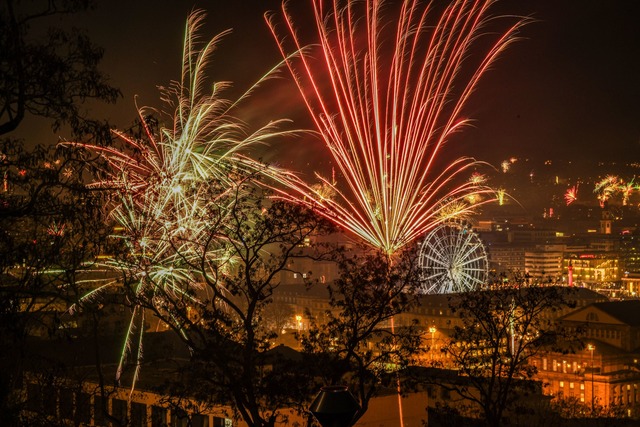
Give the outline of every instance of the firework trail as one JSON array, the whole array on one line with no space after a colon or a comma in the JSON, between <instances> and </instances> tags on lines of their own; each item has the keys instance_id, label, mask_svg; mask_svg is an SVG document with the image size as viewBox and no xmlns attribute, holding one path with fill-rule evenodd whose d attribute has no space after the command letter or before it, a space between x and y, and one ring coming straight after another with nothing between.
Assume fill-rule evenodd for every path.
<instances>
[{"instance_id":1,"label":"firework trail","mask_svg":"<svg viewBox=\"0 0 640 427\"><path fill-rule=\"evenodd\" d=\"M240 101L246 98L256 85L270 76L271 72L266 75L235 102L222 98L221 93L227 83L213 84L213 91L205 80L204 70L216 45L225 33L220 34L204 45L196 44L196 34L202 23L204 15L194 11L187 20L184 46L181 80L162 90L162 98L171 114L152 111L172 124L155 131L145 120L148 110L138 109L144 135L140 140L117 130L112 131L122 144L115 148L66 142L98 153L107 161L103 179L90 185L116 191L109 215L117 225L117 232L113 237L121 240L126 248L126 254L106 260L104 264L126 275L134 304L117 373L118 381L122 375L126 360L131 354L137 361L133 379L132 392L139 374L144 327L145 303L161 310L173 301L181 301L194 306L200 304L197 295L203 281L203 274L218 274L230 260L226 251L209 239L212 225L211 211L224 212L225 195L239 186L238 178L258 173L277 180L278 170L265 167L245 154L247 149L288 132L277 130L279 121L269 123L251 134L247 132L243 123L231 114ZM106 287L119 285L111 282L85 295L85 301L95 297Z\"/></svg>"},{"instance_id":2,"label":"firework trail","mask_svg":"<svg viewBox=\"0 0 640 427\"><path fill-rule=\"evenodd\" d=\"M577 200L578 190L578 185L573 186L566 190L564 197L566 203L566 207L573 203Z\"/></svg>"},{"instance_id":3,"label":"firework trail","mask_svg":"<svg viewBox=\"0 0 640 427\"><path fill-rule=\"evenodd\" d=\"M437 225L448 215L440 215L439 210L449 211L447 203L457 206L471 196L488 194L483 203L496 199L485 184L466 179L477 164L473 159L463 158L443 164L440 154L449 137L468 123L462 111L478 82L501 52L514 40L514 35L525 22L520 20L494 39L483 57L476 64L468 64L468 59L489 20L488 9L494 2L490 0L472 2L460 0L452 2L436 20L432 21L433 5L425 6L418 0L403 0L397 19L384 15L390 10L383 1L311 0L319 44L320 60L316 62L313 48L304 48L285 3L282 8L282 16L290 38L282 37L277 29L275 15L267 16L267 21L318 130L338 169L335 181L318 176L322 189L331 188L332 199L324 197L314 188L291 174L285 182L287 190L281 192L281 196L313 208L370 244L391 254ZM286 56L289 49L301 53L296 57ZM471 211L477 207L467 204L462 213Z\"/></svg>"},{"instance_id":4,"label":"firework trail","mask_svg":"<svg viewBox=\"0 0 640 427\"><path fill-rule=\"evenodd\" d=\"M497 200L499 205L502 206L505 204L506 190L502 188L499 188L497 192Z\"/></svg>"}]
</instances>

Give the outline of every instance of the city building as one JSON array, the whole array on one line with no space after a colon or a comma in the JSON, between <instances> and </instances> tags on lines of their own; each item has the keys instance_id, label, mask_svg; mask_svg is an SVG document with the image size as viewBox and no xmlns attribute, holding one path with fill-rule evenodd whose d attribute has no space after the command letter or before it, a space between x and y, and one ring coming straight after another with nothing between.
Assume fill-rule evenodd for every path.
<instances>
[{"instance_id":1,"label":"city building","mask_svg":"<svg viewBox=\"0 0 640 427\"><path fill-rule=\"evenodd\" d=\"M615 282L621 280L621 270L619 266L619 254L616 252L588 250L589 251L571 252L565 253L562 268L564 276L568 276L570 271L572 272L573 284L594 285L609 282Z\"/></svg>"},{"instance_id":2,"label":"city building","mask_svg":"<svg viewBox=\"0 0 640 427\"><path fill-rule=\"evenodd\" d=\"M508 244L497 244L491 244L486 247L489 265L489 269L497 274L503 273L507 275L514 272L524 272L525 268L525 251L531 246Z\"/></svg>"},{"instance_id":3,"label":"city building","mask_svg":"<svg viewBox=\"0 0 640 427\"><path fill-rule=\"evenodd\" d=\"M536 249L525 251L525 273L530 277L533 282L538 281L540 282L557 283L562 280L562 271L563 252L554 247L549 250L544 247L537 247Z\"/></svg>"},{"instance_id":4,"label":"city building","mask_svg":"<svg viewBox=\"0 0 640 427\"><path fill-rule=\"evenodd\" d=\"M640 417L640 318L640 300L598 302L577 309L559 319L560 324L583 339L584 347L568 353L549 352L540 356L534 362L538 369L537 377L546 384L544 392L549 395L561 398L574 398L588 406L597 407L615 407L624 411L626 416L636 418Z\"/></svg>"},{"instance_id":5,"label":"city building","mask_svg":"<svg viewBox=\"0 0 640 427\"><path fill-rule=\"evenodd\" d=\"M625 275L632 274L636 274L640 273L640 230L634 229L635 230L625 229L620 234L620 256L621 268Z\"/></svg>"}]
</instances>

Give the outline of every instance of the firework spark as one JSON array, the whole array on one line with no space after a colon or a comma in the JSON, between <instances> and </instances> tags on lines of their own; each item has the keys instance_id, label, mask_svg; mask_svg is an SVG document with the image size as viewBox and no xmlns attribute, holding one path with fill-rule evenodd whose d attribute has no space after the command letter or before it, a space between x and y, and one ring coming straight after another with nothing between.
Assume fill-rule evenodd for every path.
<instances>
[{"instance_id":1,"label":"firework spark","mask_svg":"<svg viewBox=\"0 0 640 427\"><path fill-rule=\"evenodd\" d=\"M473 159L463 158L443 164L440 154L445 143L469 121L462 116L462 110L481 77L499 55L511 42L524 21L519 20L495 39L479 62L468 67L467 59L490 18L487 12L493 0L473 2L460 0L452 2L435 22L431 21L433 11L418 0L403 1L396 20L386 20L384 1L312 0L316 31L319 39L320 61L314 63L314 52L305 49L296 31L293 18L284 3L282 9L283 18L293 42L292 50L301 53L295 58L287 55L287 40L278 33L273 15L266 18L317 128L339 171L336 182L320 177L322 193L291 174L286 182L287 190L281 193L282 197L310 206L372 245L391 254L437 225L445 215L439 214L440 209L448 212L447 203L452 203L461 214L477 208L464 201L470 198L487 202L495 199L492 190L482 183L467 179L476 163ZM333 198L323 197L327 187L332 188ZM459 202L467 203L460 212Z\"/></svg>"},{"instance_id":2,"label":"firework spark","mask_svg":"<svg viewBox=\"0 0 640 427\"><path fill-rule=\"evenodd\" d=\"M146 122L147 109L138 109L144 135L140 140L118 130L112 131L122 145L113 147L67 143L101 154L106 162L105 178L92 184L96 187L114 189L116 195L109 214L116 224L114 238L121 240L127 249L124 255L106 260L104 264L125 274L134 303L138 300L161 310L171 300L186 301L195 306L200 305L197 295L203 281L203 274L219 274L229 262L228 254L209 240L203 241L212 226L211 212L224 205L224 196L238 186L237 177L261 172L277 180L278 171L264 166L246 155L246 149L288 132L276 130L279 122L272 122L251 133L247 132L243 123L231 114L235 106L249 94L255 85L235 102L222 98L221 93L227 83L214 84L211 92L204 78L204 70L216 45L224 34L220 34L204 45L195 44L196 34L203 21L203 14L195 12L188 18L184 46L181 80L163 90L163 99L173 114L167 118L171 126L155 130ZM124 342L121 360L117 372L117 379L121 377L127 357L132 354L137 361L133 377L132 391L139 374L145 318L143 303L134 306ZM111 282L85 295L85 301L94 298L107 287L119 285ZM162 119L166 117L159 111L153 111ZM269 73L259 81L269 78Z\"/></svg>"}]
</instances>

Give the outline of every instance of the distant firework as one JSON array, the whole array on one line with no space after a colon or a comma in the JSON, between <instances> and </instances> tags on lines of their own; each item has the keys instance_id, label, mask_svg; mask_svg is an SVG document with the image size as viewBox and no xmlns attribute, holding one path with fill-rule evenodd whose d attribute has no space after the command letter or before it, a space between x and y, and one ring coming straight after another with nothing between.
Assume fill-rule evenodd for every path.
<instances>
[{"instance_id":1,"label":"distant firework","mask_svg":"<svg viewBox=\"0 0 640 427\"><path fill-rule=\"evenodd\" d=\"M609 175L604 178L595 184L594 190L600 203L601 207L612 197L619 193L622 198L622 204L627 206L630 198L637 189L638 191L638 186L635 182L635 176L630 181L626 181L619 177L614 175Z\"/></svg>"},{"instance_id":2,"label":"distant firework","mask_svg":"<svg viewBox=\"0 0 640 427\"><path fill-rule=\"evenodd\" d=\"M138 304L137 299L160 309L173 299L187 301L194 306L201 304L196 295L203 282L202 274L214 275L224 271L224 265L230 261L226 252L215 252L220 246L209 240L212 220L210 211L224 211L224 195L239 185L235 177L264 172L276 179L277 170L267 168L243 154L245 149L282 133L276 130L276 121L248 134L243 123L230 113L239 101L233 102L219 97L226 84L214 84L212 88L205 80L204 69L216 45L224 34L219 35L203 46L195 43L195 35L203 20L203 13L192 13L187 22L181 81L171 85L163 94L167 109L174 112L168 118L170 125L154 132L146 121L146 109L139 110L144 135L139 139L120 131L113 131L122 144L116 147L75 144L101 154L107 163L106 177L92 186L116 190L110 216L117 224L115 238L123 242L128 252L122 256L106 260L107 266L124 273L136 298L131 302ZM137 380L142 351L145 311L142 305L134 305L123 346L122 356L117 371L117 379L121 376L127 356L132 354L137 362L133 384ZM119 285L114 280L85 295L84 301L96 296L107 287ZM167 118L156 111L161 120Z\"/></svg>"},{"instance_id":3,"label":"distant firework","mask_svg":"<svg viewBox=\"0 0 640 427\"><path fill-rule=\"evenodd\" d=\"M630 181L626 182L622 181L619 186L619 191L621 192L623 200L623 204L624 206L628 205L629 199L635 190L637 190L638 186L636 185L634 181L635 177Z\"/></svg>"},{"instance_id":4,"label":"distant firework","mask_svg":"<svg viewBox=\"0 0 640 427\"><path fill-rule=\"evenodd\" d=\"M613 194L619 190L619 184L621 181L619 177L612 175L608 175L603 179L595 184L594 192L597 196L598 200L601 207L604 207L605 203L610 199Z\"/></svg>"},{"instance_id":5,"label":"distant firework","mask_svg":"<svg viewBox=\"0 0 640 427\"><path fill-rule=\"evenodd\" d=\"M511 166L511 163L508 161L506 160L502 162L501 165L502 172L505 173L509 171Z\"/></svg>"},{"instance_id":6,"label":"distant firework","mask_svg":"<svg viewBox=\"0 0 640 427\"><path fill-rule=\"evenodd\" d=\"M466 179L477 165L473 159L463 158L444 164L440 157L443 145L469 121L462 116L462 110L481 77L499 55L514 39L514 35L525 21L518 21L496 37L476 64L472 64L468 57L476 57L478 39L488 34L486 28L491 18L487 11L494 1L454 1L436 18L431 7L418 0L405 0L395 20L384 15L392 9L383 1L312 0L319 52L303 45L285 2L281 11L291 39L282 36L277 30L274 15L267 18L279 47L319 132L339 171L335 181L320 177L322 194L313 186L291 175L281 196L313 208L370 244L391 254L442 222L440 210L448 211L447 204L452 203L461 214L477 208L467 200L495 201L493 191L484 184ZM332 188L334 197L325 198L326 188ZM297 56L289 56L288 51L300 52ZM460 201L466 206L460 211Z\"/></svg>"},{"instance_id":7,"label":"distant firework","mask_svg":"<svg viewBox=\"0 0 640 427\"><path fill-rule=\"evenodd\" d=\"M506 192L505 190L501 188L502 189L498 189L497 194L497 200L499 205L502 206L504 205L505 201Z\"/></svg>"},{"instance_id":8,"label":"distant firework","mask_svg":"<svg viewBox=\"0 0 640 427\"><path fill-rule=\"evenodd\" d=\"M564 196L565 201L567 206L568 206L577 200L578 190L578 185L575 185L575 186L568 188Z\"/></svg>"}]
</instances>

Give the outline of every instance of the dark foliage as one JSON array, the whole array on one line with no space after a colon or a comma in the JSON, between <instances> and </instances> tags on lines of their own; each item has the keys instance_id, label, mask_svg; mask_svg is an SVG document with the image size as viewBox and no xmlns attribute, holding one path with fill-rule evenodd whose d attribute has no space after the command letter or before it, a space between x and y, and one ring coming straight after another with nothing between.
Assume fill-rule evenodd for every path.
<instances>
[{"instance_id":1,"label":"dark foliage","mask_svg":"<svg viewBox=\"0 0 640 427\"><path fill-rule=\"evenodd\" d=\"M369 252L362 255L339 256L340 277L336 282L328 285L330 309L325 312L322 318L312 319L309 331L300 337L307 356L315 360L315 365L321 367L318 373L325 385L347 384L362 408L355 418L360 418L367 410L370 399L385 388L395 392L398 387L398 373L408 366L411 360L420 351L421 333L414 321L396 322L396 318L416 303L415 292L419 286L420 274L416 264L415 251L408 249L392 258L379 252Z\"/></svg>"},{"instance_id":2,"label":"dark foliage","mask_svg":"<svg viewBox=\"0 0 640 427\"><path fill-rule=\"evenodd\" d=\"M441 384L441 386L456 392L465 399L477 405L488 426L500 426L507 411L511 409L516 401L529 394L535 394L538 386L532 379L536 372L536 367L528 362L539 353L550 350L570 352L582 344L556 325L555 319L559 311L574 304L566 288L533 286L525 287L517 286L494 291L478 291L459 294L451 298L450 307L461 319L462 325L456 326L450 341L443 349L465 380L459 384Z\"/></svg>"},{"instance_id":3,"label":"dark foliage","mask_svg":"<svg viewBox=\"0 0 640 427\"><path fill-rule=\"evenodd\" d=\"M83 104L90 99L114 103L120 96L120 92L109 84L107 77L97 69L103 55L103 50L93 44L83 32L75 28L65 29L46 25L55 22L53 18L87 10L92 3L87 0L45 0L30 2L7 0L0 3L0 87L0 136L16 129L28 114L51 119L54 130L67 123L76 135L95 134L98 129L103 129L102 124L87 117ZM47 28L44 38L40 33Z\"/></svg>"}]
</instances>

